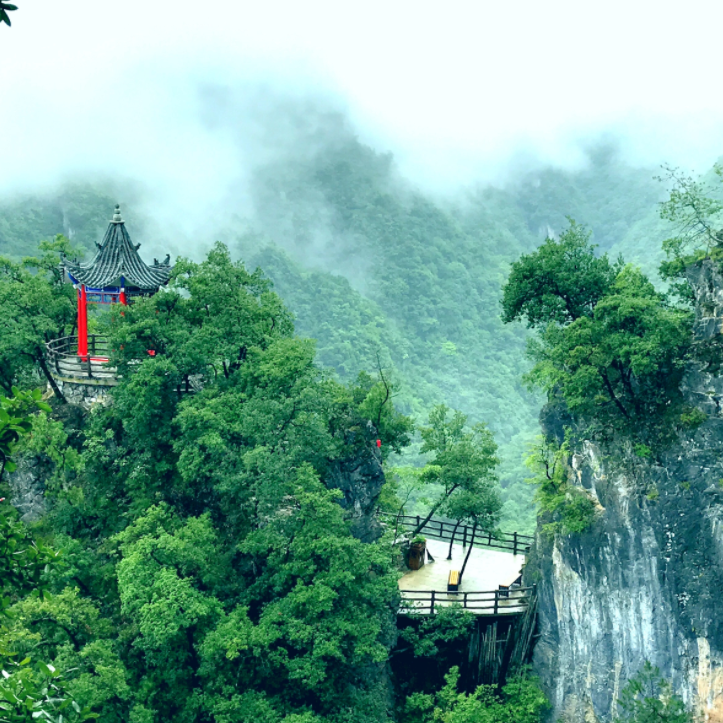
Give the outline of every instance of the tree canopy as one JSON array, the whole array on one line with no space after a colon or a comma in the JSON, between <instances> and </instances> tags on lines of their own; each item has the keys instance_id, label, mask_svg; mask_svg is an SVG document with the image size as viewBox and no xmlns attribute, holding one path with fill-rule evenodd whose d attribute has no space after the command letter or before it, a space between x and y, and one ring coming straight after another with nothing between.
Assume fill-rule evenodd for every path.
<instances>
[{"instance_id":1,"label":"tree canopy","mask_svg":"<svg viewBox=\"0 0 723 723\"><path fill-rule=\"evenodd\" d=\"M645 446L662 442L674 428L701 421L684 402L679 390L681 375L690 351L692 315L688 309L673 305L665 294L659 293L641 271L620 261L612 266L604 257L597 257L587 234L571 221L570 229L557 240L548 239L538 251L515 262L504 289L503 316L508 321L524 317L539 333L529 341L528 354L536 364L526 378L532 385L542 388L551 399L559 396L571 412L588 425L588 432L608 437L618 431L629 435Z\"/></svg>"}]
</instances>

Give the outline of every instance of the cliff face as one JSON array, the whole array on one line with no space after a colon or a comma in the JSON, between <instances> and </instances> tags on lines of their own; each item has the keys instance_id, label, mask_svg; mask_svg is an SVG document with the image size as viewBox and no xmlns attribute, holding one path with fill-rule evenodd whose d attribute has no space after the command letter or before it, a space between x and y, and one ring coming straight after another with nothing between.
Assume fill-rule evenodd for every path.
<instances>
[{"instance_id":1,"label":"cliff face","mask_svg":"<svg viewBox=\"0 0 723 723\"><path fill-rule=\"evenodd\" d=\"M382 465L381 454L374 443L377 431L368 423L363 445L357 445L357 454L333 463L325 480L326 487L340 489L343 494L339 504L346 510L351 521L352 533L364 542L373 542L381 536L382 528L375 514L377 504L385 478ZM353 434L349 440L353 444Z\"/></svg>"},{"instance_id":2,"label":"cliff face","mask_svg":"<svg viewBox=\"0 0 723 723\"><path fill-rule=\"evenodd\" d=\"M540 636L533 660L556 710L553 718L573 722L613 720L616 716L616 700L627 679L636 674L646 660L658 666L684 700L707 721L723 723L723 408L723 371L714 364L695 363L687 371L682 385L687 399L709 415L704 424L669 450L658 464L646 463L624 447L603 452L595 445L587 442L572 458L571 473L576 483L588 490L601 506L594 525L583 534L551 539L539 533L525 573L529 582L538 582ZM699 338L713 338L723 329L723 277L714 263L707 261L691 269L689 275L697 299L696 332ZM542 417L547 432L559 435L562 422L552 411Z\"/></svg>"}]
</instances>

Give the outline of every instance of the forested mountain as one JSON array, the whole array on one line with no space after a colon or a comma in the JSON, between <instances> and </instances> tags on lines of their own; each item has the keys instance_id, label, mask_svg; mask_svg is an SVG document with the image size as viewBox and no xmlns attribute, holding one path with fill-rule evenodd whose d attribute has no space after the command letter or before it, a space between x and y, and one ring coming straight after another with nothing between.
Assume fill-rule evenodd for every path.
<instances>
[{"instance_id":1,"label":"forested mountain","mask_svg":"<svg viewBox=\"0 0 723 723\"><path fill-rule=\"evenodd\" d=\"M665 230L656 205L664 192L652 169L628 168L609 145L592 148L584 168L574 171L542 167L527 171L502 188L482 187L466 193L455 202L436 200L397 175L392 157L362 144L341 122L308 150L255 169L250 183L253 212L240 219L236 208L228 207L228 217L208 219L208 237L197 240L200 247L221 235L249 267L260 266L295 315L297 332L317 340L318 362L337 371L341 379L352 379L361 368L371 372L381 365L398 383L397 404L403 411L420 417L436 403L445 402L490 425L501 447L501 477L506 496L505 527L530 531L533 518L522 460L527 445L536 432L540 399L525 389L520 378L527 369L524 330L500 323L500 290L514 258L535 248L547 234L557 234L567 225L566 215L589 227L600 249L642 264L649 273L656 267ZM16 257L32 251L37 241L62 232L87 250L99 239L118 196L128 200L123 210L138 241L163 229L142 216L137 192L133 187L85 182L36 196L5 200L0 207L0 253ZM155 236L155 246L177 242ZM191 246L183 252L199 256L199 248Z\"/></svg>"}]
</instances>

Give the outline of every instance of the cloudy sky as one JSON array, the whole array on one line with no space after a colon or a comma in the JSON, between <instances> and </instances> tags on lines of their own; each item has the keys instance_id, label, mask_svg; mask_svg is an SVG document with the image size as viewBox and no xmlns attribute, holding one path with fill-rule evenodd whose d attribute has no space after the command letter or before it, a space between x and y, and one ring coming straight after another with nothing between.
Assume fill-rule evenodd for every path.
<instances>
[{"instance_id":1,"label":"cloudy sky","mask_svg":"<svg viewBox=\"0 0 723 723\"><path fill-rule=\"evenodd\" d=\"M229 137L243 127L251 160L253 147L269 142L252 110L262 97L317 98L346 113L362 138L380 149L395 151L402 172L419 183L442 190L499 176L512 158L533 157L567 165L581 162L581 147L592 138L613 133L633 163L669 160L701 171L723 151L723 94L721 87L723 3L610 0L603 2L536 1L362 2L187 0L19 0L12 27L0 26L0 109L4 139L0 159L0 191L25 190L69 174L94 172L144 177L169 196L203 186L210 197L243 159L229 151ZM246 109L234 105L232 121L214 122L216 115L231 111L206 105L209 88L245 88Z\"/></svg>"}]
</instances>

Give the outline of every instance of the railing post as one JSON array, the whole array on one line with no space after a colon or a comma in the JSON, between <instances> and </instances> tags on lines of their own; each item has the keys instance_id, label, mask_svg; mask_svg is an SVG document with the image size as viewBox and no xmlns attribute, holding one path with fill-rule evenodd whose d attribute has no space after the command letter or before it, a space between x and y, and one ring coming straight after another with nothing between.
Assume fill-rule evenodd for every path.
<instances>
[{"instance_id":1,"label":"railing post","mask_svg":"<svg viewBox=\"0 0 723 723\"><path fill-rule=\"evenodd\" d=\"M497 589L494 594L494 615L497 615L498 613L499 596L499 592Z\"/></svg>"},{"instance_id":2,"label":"railing post","mask_svg":"<svg viewBox=\"0 0 723 723\"><path fill-rule=\"evenodd\" d=\"M466 610L467 606L467 597L468 593L464 591L463 596L463 606Z\"/></svg>"},{"instance_id":3,"label":"railing post","mask_svg":"<svg viewBox=\"0 0 723 723\"><path fill-rule=\"evenodd\" d=\"M513 540L514 548L513 553L516 557L517 553L517 549L518 541L517 537L518 533L515 531L513 534Z\"/></svg>"},{"instance_id":4,"label":"railing post","mask_svg":"<svg viewBox=\"0 0 723 723\"><path fill-rule=\"evenodd\" d=\"M467 525L463 525L463 549L466 549L467 543Z\"/></svg>"},{"instance_id":5,"label":"railing post","mask_svg":"<svg viewBox=\"0 0 723 723\"><path fill-rule=\"evenodd\" d=\"M421 517L418 515L417 514L416 521L417 519L416 527L419 527L421 523Z\"/></svg>"},{"instance_id":6,"label":"railing post","mask_svg":"<svg viewBox=\"0 0 723 723\"><path fill-rule=\"evenodd\" d=\"M431 592L431 599L430 612L433 616L435 613L435 592L433 589Z\"/></svg>"}]
</instances>

